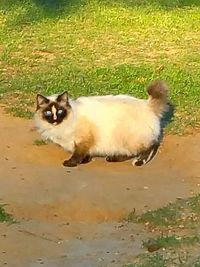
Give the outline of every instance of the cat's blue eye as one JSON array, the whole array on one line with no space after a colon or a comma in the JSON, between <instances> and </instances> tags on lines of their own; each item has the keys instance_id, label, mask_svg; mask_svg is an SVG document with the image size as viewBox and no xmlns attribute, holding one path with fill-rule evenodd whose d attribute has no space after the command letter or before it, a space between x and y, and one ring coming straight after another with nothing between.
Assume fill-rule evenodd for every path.
<instances>
[{"instance_id":1,"label":"cat's blue eye","mask_svg":"<svg viewBox=\"0 0 200 267\"><path fill-rule=\"evenodd\" d=\"M60 108L57 112L58 115L62 115L63 114L63 110L61 109Z\"/></svg>"},{"instance_id":2,"label":"cat's blue eye","mask_svg":"<svg viewBox=\"0 0 200 267\"><path fill-rule=\"evenodd\" d=\"M44 112L45 116L49 116L48 117L52 115L52 112L50 111L46 111Z\"/></svg>"}]
</instances>

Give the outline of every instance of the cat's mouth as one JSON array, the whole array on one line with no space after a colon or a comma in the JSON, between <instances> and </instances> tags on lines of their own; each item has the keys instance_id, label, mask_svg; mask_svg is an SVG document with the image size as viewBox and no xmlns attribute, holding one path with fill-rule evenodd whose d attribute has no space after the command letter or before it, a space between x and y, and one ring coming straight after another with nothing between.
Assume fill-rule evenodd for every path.
<instances>
[{"instance_id":1,"label":"cat's mouth","mask_svg":"<svg viewBox=\"0 0 200 267\"><path fill-rule=\"evenodd\" d=\"M53 121L49 122L51 125L56 126L60 124L61 124L62 121L56 120L57 121Z\"/></svg>"}]
</instances>

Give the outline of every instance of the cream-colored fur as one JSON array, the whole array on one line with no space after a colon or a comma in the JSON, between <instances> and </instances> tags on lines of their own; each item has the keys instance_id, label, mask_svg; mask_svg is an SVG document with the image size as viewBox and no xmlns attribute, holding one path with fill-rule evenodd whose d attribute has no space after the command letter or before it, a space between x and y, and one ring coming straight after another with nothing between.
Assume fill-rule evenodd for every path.
<instances>
[{"instance_id":1,"label":"cream-colored fur","mask_svg":"<svg viewBox=\"0 0 200 267\"><path fill-rule=\"evenodd\" d=\"M126 95L109 96L81 97L75 100L68 100L72 108L66 119L60 125L53 125L49 123L41 118L40 110L37 111L35 115L35 124L44 139L48 139L62 146L66 151L73 152L76 144L83 143L85 139L87 143L92 136L93 140L88 153L93 156L122 155L131 155L136 154L142 150L149 147L153 143L158 140L160 133L160 121L159 116L152 107L152 101L139 99ZM57 95L46 97L52 101L56 99Z\"/></svg>"}]
</instances>

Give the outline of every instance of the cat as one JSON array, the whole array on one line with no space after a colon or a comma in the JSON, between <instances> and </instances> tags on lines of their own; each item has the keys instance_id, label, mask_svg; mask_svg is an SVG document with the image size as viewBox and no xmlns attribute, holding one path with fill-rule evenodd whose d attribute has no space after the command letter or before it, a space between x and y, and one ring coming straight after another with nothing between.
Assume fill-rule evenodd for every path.
<instances>
[{"instance_id":1,"label":"cat","mask_svg":"<svg viewBox=\"0 0 200 267\"><path fill-rule=\"evenodd\" d=\"M40 94L37 95L37 107L34 118L36 127L44 139L48 139L64 148L67 151L72 153L71 157L63 162L63 166L73 167L91 161L92 158L98 156L105 157L108 162L124 161L129 159L133 159L132 165L140 166L150 161L155 155L159 146L159 142L161 133L161 127L160 122L162 117L168 106L168 86L162 80L155 80L147 87L148 99L141 99L126 95L114 95L80 97L74 100L69 97L67 92L46 97Z\"/></svg>"}]
</instances>

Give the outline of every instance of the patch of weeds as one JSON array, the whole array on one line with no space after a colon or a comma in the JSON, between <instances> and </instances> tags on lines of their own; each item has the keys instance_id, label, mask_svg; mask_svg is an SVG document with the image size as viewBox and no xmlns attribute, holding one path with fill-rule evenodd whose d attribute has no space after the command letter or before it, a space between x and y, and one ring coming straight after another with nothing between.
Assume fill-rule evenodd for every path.
<instances>
[{"instance_id":1,"label":"patch of weeds","mask_svg":"<svg viewBox=\"0 0 200 267\"><path fill-rule=\"evenodd\" d=\"M166 267L166 261L163 257L163 256L157 253L150 255L140 255L142 256L138 257L137 262L123 266L126 267Z\"/></svg>"},{"instance_id":2,"label":"patch of weeds","mask_svg":"<svg viewBox=\"0 0 200 267\"><path fill-rule=\"evenodd\" d=\"M9 222L14 223L15 221L12 215L8 214L5 210L4 207L5 206L0 204L0 222Z\"/></svg>"},{"instance_id":3,"label":"patch of weeds","mask_svg":"<svg viewBox=\"0 0 200 267\"><path fill-rule=\"evenodd\" d=\"M6 106L5 111L12 114L13 116L18 117L30 119L33 117L33 113L32 110L34 110L34 106L33 108L35 95L33 92L26 93L22 91L16 90L11 91L13 92L3 92L0 99L1 103L6 104ZM1 87L0 89L1 91Z\"/></svg>"},{"instance_id":4,"label":"patch of weeds","mask_svg":"<svg viewBox=\"0 0 200 267\"><path fill-rule=\"evenodd\" d=\"M143 242L143 246L147 248L149 252L152 252L157 250L161 248L165 248L178 247L186 245L193 245L200 242L200 238L197 236L191 236L193 237L187 236L176 236L178 235L164 236L163 235L155 238L152 238L148 240Z\"/></svg>"},{"instance_id":5,"label":"patch of weeds","mask_svg":"<svg viewBox=\"0 0 200 267\"><path fill-rule=\"evenodd\" d=\"M34 141L34 145L38 146L42 146L48 144L43 140L38 139Z\"/></svg>"},{"instance_id":6,"label":"patch of weeds","mask_svg":"<svg viewBox=\"0 0 200 267\"><path fill-rule=\"evenodd\" d=\"M138 216L137 217L136 213L135 209L129 213L126 219L127 219L128 222L137 222Z\"/></svg>"},{"instance_id":7,"label":"patch of weeds","mask_svg":"<svg viewBox=\"0 0 200 267\"><path fill-rule=\"evenodd\" d=\"M174 203L171 203L164 207L160 208L156 210L146 212L141 215L135 215L131 213L128 216L127 220L130 222L144 223L146 225L150 227L178 227L182 228L187 227L192 228L197 225L200 219L200 194L196 195L187 199L182 199L178 200Z\"/></svg>"},{"instance_id":8,"label":"patch of weeds","mask_svg":"<svg viewBox=\"0 0 200 267\"><path fill-rule=\"evenodd\" d=\"M22 107L8 107L10 108L6 108L6 110L7 112L12 114L13 116L22 118L31 119L33 118L33 112L32 112L29 110Z\"/></svg>"},{"instance_id":9,"label":"patch of weeds","mask_svg":"<svg viewBox=\"0 0 200 267\"><path fill-rule=\"evenodd\" d=\"M194 267L200 267L200 257L198 257L193 264Z\"/></svg>"},{"instance_id":10,"label":"patch of weeds","mask_svg":"<svg viewBox=\"0 0 200 267\"><path fill-rule=\"evenodd\" d=\"M178 212L176 205L172 204L170 204L165 207L152 211L148 211L137 218L137 221L140 222L148 224L149 223L154 225L167 226L176 224L176 218L178 214L179 210Z\"/></svg>"},{"instance_id":11,"label":"patch of weeds","mask_svg":"<svg viewBox=\"0 0 200 267\"><path fill-rule=\"evenodd\" d=\"M137 215L131 212L128 216L127 219L129 222L133 222L144 223L148 225L150 224L152 225L163 226L167 226L175 223L176 221L174 220L177 215L177 212L176 207L174 204L170 204L165 207L157 209L158 210L148 211L146 212L141 215L137 216Z\"/></svg>"},{"instance_id":12,"label":"patch of weeds","mask_svg":"<svg viewBox=\"0 0 200 267\"><path fill-rule=\"evenodd\" d=\"M135 212L131 212L128 217L129 222L142 223L150 230L150 236L147 240L143 241L143 246L149 251L144 254L139 255L136 259L133 259L133 263L124 266L131 267L171 266L184 267L200 267L200 259L199 255L200 241L199 231L200 221L200 193L195 196L184 199L179 199L173 203L171 203L164 207L153 211L149 211L137 216ZM152 260L156 259L155 264Z\"/></svg>"}]
</instances>

